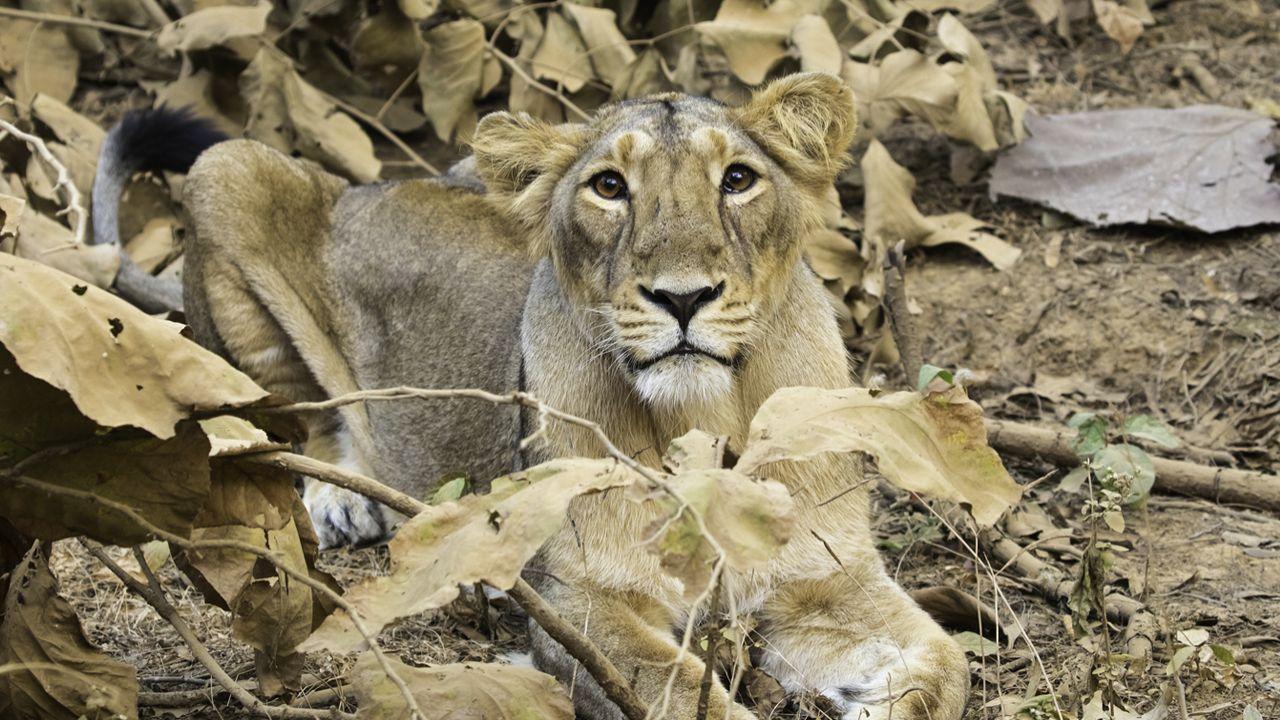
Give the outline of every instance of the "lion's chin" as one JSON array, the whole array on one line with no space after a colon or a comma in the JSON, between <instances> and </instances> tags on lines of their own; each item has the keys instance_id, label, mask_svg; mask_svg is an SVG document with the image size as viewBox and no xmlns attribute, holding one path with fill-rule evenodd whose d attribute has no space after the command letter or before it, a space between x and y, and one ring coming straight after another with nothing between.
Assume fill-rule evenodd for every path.
<instances>
[{"instance_id":1,"label":"lion's chin","mask_svg":"<svg viewBox=\"0 0 1280 720\"><path fill-rule=\"evenodd\" d=\"M734 378L730 368L710 358L686 355L667 358L637 373L634 381L637 392L646 403L654 407L667 410L676 410L709 405L725 398L732 389Z\"/></svg>"}]
</instances>

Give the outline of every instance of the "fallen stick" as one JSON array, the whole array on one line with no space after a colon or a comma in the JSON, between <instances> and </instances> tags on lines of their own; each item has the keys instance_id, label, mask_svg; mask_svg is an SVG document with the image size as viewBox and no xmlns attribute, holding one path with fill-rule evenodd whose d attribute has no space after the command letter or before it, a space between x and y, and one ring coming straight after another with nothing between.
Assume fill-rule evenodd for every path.
<instances>
[{"instance_id":1,"label":"fallen stick","mask_svg":"<svg viewBox=\"0 0 1280 720\"><path fill-rule=\"evenodd\" d=\"M1237 504L1280 512L1280 477L1259 472L1207 466L1189 462L1151 456L1156 476L1154 488L1162 491L1204 498L1217 502ZM1069 430L1058 430L1002 420L985 419L989 444L1001 453L1021 457L1039 457L1060 465L1078 465L1081 459L1071 446L1075 435Z\"/></svg>"}]
</instances>

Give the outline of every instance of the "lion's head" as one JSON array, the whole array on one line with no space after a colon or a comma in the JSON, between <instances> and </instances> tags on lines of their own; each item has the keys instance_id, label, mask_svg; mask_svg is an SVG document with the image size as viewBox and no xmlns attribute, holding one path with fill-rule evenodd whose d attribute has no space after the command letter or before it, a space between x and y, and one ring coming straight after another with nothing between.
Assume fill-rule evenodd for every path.
<instances>
[{"instance_id":1,"label":"lion's head","mask_svg":"<svg viewBox=\"0 0 1280 720\"><path fill-rule=\"evenodd\" d=\"M536 253L549 254L559 282L591 343L628 375L640 397L655 407L675 408L722 398L734 385L736 368L747 360L801 260L800 241L818 225L820 201L843 162L857 126L852 94L839 79L822 73L787 76L758 91L743 107L729 107L704 98L667 94L605 106L589 123L553 126L523 115L496 112L482 119L473 142L479 172L496 200L529 230Z\"/></svg>"}]
</instances>

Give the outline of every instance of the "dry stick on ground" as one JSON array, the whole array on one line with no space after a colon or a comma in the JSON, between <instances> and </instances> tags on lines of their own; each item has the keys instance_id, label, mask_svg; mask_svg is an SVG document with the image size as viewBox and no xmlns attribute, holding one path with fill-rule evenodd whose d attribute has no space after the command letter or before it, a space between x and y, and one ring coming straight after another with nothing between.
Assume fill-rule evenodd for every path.
<instances>
[{"instance_id":1,"label":"dry stick on ground","mask_svg":"<svg viewBox=\"0 0 1280 720\"><path fill-rule=\"evenodd\" d=\"M155 537L188 551L205 549L236 550L264 559L296 581L307 586L347 613L355 630L369 646L380 667L400 692L410 713L410 720L425 720L426 716L422 712L407 685L391 665L353 606L342 596L323 583L281 561L278 553L248 543L231 540L206 540L194 541L157 526L129 505L99 496L91 492L62 486L20 474L18 468L28 461L30 457L11 468L0 471L0 477L45 492L96 504L125 516Z\"/></svg>"},{"instance_id":2,"label":"dry stick on ground","mask_svg":"<svg viewBox=\"0 0 1280 720\"><path fill-rule=\"evenodd\" d=\"M87 218L80 191L75 185L66 166L54 156L43 139L33 134L27 133L19 129L10 122L0 119L0 136L7 133L32 147L44 163L56 172L54 191L61 191L66 207L55 214L61 216L69 214L73 216L73 244L78 245L84 244L87 232ZM13 101L7 101L1 104L8 104Z\"/></svg>"},{"instance_id":3,"label":"dry stick on ground","mask_svg":"<svg viewBox=\"0 0 1280 720\"><path fill-rule=\"evenodd\" d=\"M147 580L146 585L135 578L117 564L98 546L82 541L82 545L133 592L145 600L164 619L172 626L186 644L197 661L201 663L227 692L248 709L264 717L304 720L316 720L320 718L331 718L345 720L355 720L356 716L336 709L320 710L269 705L255 696L237 682L225 671L191 629L172 604L139 551L134 549L139 556L139 564Z\"/></svg>"},{"instance_id":4,"label":"dry stick on ground","mask_svg":"<svg viewBox=\"0 0 1280 720\"><path fill-rule=\"evenodd\" d=\"M923 364L923 343L914 319L909 312L905 280L904 243L900 241L887 252L884 265L885 303L889 315L893 338L897 349L907 385L914 388L918 381L920 370Z\"/></svg>"},{"instance_id":5,"label":"dry stick on ground","mask_svg":"<svg viewBox=\"0 0 1280 720\"><path fill-rule=\"evenodd\" d=\"M1274 511L1280 510L1280 477L1253 471L1211 467L1194 463L1151 456L1155 473L1155 489L1204 498L1218 502L1237 504ZM1058 430L988 418L985 422L990 445L1007 454L1024 457L1039 457L1060 465L1077 466L1081 459L1073 448L1073 432Z\"/></svg>"}]
</instances>

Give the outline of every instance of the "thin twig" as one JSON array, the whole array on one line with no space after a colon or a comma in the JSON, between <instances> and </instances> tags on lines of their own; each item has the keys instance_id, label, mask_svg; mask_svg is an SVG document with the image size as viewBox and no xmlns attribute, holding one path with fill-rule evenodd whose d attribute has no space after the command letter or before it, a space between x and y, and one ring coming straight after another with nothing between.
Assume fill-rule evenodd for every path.
<instances>
[{"instance_id":1,"label":"thin twig","mask_svg":"<svg viewBox=\"0 0 1280 720\"><path fill-rule=\"evenodd\" d=\"M611 662L598 649L589 639L568 622L522 578L517 578L515 585L507 592L545 632L569 651L570 655L579 661L629 720L645 720L649 711L644 702Z\"/></svg>"},{"instance_id":2,"label":"thin twig","mask_svg":"<svg viewBox=\"0 0 1280 720\"><path fill-rule=\"evenodd\" d=\"M534 78L523 68L517 60L497 49L494 45L490 43L489 50L497 59L534 88L554 98L575 115L581 119L590 120L590 115L577 105L560 91L547 86Z\"/></svg>"},{"instance_id":3,"label":"thin twig","mask_svg":"<svg viewBox=\"0 0 1280 720\"><path fill-rule=\"evenodd\" d=\"M188 551L210 549L235 550L263 558L298 582L317 592L348 614L356 631L365 641L386 675L400 691L410 711L410 719L425 720L426 716L422 713L407 685L391 665L355 609L348 600L321 582L281 561L280 554L249 543L231 540L206 540L194 541L155 525L129 505L99 496L91 492L58 485L20 474L0 473L9 480L46 492L94 503L122 514L154 536Z\"/></svg>"},{"instance_id":4,"label":"thin twig","mask_svg":"<svg viewBox=\"0 0 1280 720\"><path fill-rule=\"evenodd\" d=\"M336 97L323 92L316 88L327 100L375 130L393 144L417 165L435 176L439 176L441 172L433 165L423 158L378 119L368 114L356 107Z\"/></svg>"},{"instance_id":5,"label":"thin twig","mask_svg":"<svg viewBox=\"0 0 1280 720\"><path fill-rule=\"evenodd\" d=\"M81 17L25 10L13 8L0 7L0 16L12 17L33 22L86 27L108 32L142 38L149 38L153 37L153 31L146 30L118 24Z\"/></svg>"},{"instance_id":6,"label":"thin twig","mask_svg":"<svg viewBox=\"0 0 1280 720\"><path fill-rule=\"evenodd\" d=\"M66 166L54 156L43 139L33 134L24 132L6 120L0 119L0 134L7 133L31 146L45 164L56 172L54 191L62 191L66 207L55 214L59 216L70 214L74 216L73 233L73 243L78 246L85 242L87 230L87 216L80 191L75 185Z\"/></svg>"},{"instance_id":7,"label":"thin twig","mask_svg":"<svg viewBox=\"0 0 1280 720\"><path fill-rule=\"evenodd\" d=\"M99 546L82 541L82 545L133 592L142 598L165 620L172 626L191 651L193 657L205 667L217 683L248 710L267 718L285 718L303 720L314 720L318 718L339 718L343 720L355 720L355 715L334 709L324 711L269 705L255 696L233 679L221 666L195 634L168 599L158 581L144 560L140 562L148 582L142 583L122 568Z\"/></svg>"}]
</instances>

